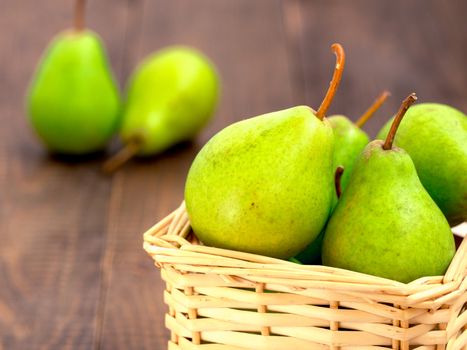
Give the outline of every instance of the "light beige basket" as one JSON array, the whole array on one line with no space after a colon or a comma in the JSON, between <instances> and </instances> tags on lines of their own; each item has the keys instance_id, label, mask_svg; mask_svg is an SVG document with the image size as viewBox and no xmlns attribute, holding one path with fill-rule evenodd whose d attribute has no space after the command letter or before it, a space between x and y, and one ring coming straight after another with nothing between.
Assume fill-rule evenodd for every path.
<instances>
[{"instance_id":1,"label":"light beige basket","mask_svg":"<svg viewBox=\"0 0 467 350\"><path fill-rule=\"evenodd\" d=\"M462 243L445 276L422 278L407 284L340 269L321 266L307 266L257 255L203 246L192 233L184 204L144 234L144 248L154 259L167 285L163 300L170 307L166 317L166 326L171 332L168 350L237 350L366 349L436 349L467 350L467 237Z\"/></svg>"}]
</instances>

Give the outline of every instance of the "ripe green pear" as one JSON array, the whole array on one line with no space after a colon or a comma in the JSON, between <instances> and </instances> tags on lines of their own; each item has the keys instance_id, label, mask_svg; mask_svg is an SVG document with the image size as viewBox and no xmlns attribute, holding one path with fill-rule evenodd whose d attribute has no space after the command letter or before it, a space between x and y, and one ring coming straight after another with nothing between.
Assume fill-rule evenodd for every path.
<instances>
[{"instance_id":1,"label":"ripe green pear","mask_svg":"<svg viewBox=\"0 0 467 350\"><path fill-rule=\"evenodd\" d=\"M325 233L322 252L323 261L325 265L352 270L395 280L406 283L424 276L443 275L455 253L454 239L447 221L443 214L422 185L410 156L403 149L391 146L395 131L407 107L417 99L412 94L404 102L385 142L378 140L373 141L367 145L356 163L347 188L343 193L328 223Z\"/></svg>"},{"instance_id":2,"label":"ripe green pear","mask_svg":"<svg viewBox=\"0 0 467 350\"><path fill-rule=\"evenodd\" d=\"M69 30L58 35L49 45L38 67L29 89L28 99L28 107L30 122L40 138L50 151L59 153L72 154L83 154L93 152L104 148L107 142L112 136L118 126L120 107L120 100L118 90L113 78L102 43L98 35L89 30Z\"/></svg>"},{"instance_id":3,"label":"ripe green pear","mask_svg":"<svg viewBox=\"0 0 467 350\"><path fill-rule=\"evenodd\" d=\"M149 56L136 68L130 79L120 132L121 139L126 143L137 142L138 146L137 154L142 156L155 155L178 143L189 139L196 135L212 116L218 99L219 91L218 75L212 63L201 53L195 49L179 46L166 48Z\"/></svg>"},{"instance_id":4,"label":"ripe green pear","mask_svg":"<svg viewBox=\"0 0 467 350\"><path fill-rule=\"evenodd\" d=\"M422 276L443 275L455 252L454 241L448 222L421 184L410 156L403 149L395 148L386 151L382 149L383 141L375 140L368 145L357 162L349 184L338 203L327 227L323 245L323 263L327 265L347 269L405 282L409 282Z\"/></svg>"},{"instance_id":5,"label":"ripe green pear","mask_svg":"<svg viewBox=\"0 0 467 350\"><path fill-rule=\"evenodd\" d=\"M328 217L331 206L333 186L332 160L334 145L333 131L326 119L319 120L311 108L304 106L292 108L263 115L232 124L215 135L202 149L193 162L186 181L185 196L187 210L193 230L201 241L208 245L280 258L292 257L318 236Z\"/></svg>"},{"instance_id":6,"label":"ripe green pear","mask_svg":"<svg viewBox=\"0 0 467 350\"><path fill-rule=\"evenodd\" d=\"M423 103L410 108L395 138L395 144L403 148L408 152L414 163L421 181L428 192L443 212L452 227L467 219L467 116L459 110L446 105L434 103ZM386 137L390 125L389 121L378 134L377 138L381 139Z\"/></svg>"}]
</instances>

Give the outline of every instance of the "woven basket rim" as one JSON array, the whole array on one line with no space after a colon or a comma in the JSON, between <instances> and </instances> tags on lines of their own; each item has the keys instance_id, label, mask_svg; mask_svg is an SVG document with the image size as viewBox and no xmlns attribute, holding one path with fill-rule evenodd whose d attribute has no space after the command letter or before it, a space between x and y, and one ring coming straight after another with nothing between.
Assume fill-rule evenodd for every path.
<instances>
[{"instance_id":1,"label":"woven basket rim","mask_svg":"<svg viewBox=\"0 0 467 350\"><path fill-rule=\"evenodd\" d=\"M434 302L433 307L440 306L449 296L453 297L457 294L464 294L467 289L467 237L464 238L444 276L432 276L420 278L409 283L405 283L352 271L320 265L302 265L287 261L255 254L239 252L225 249L203 246L192 232L184 201L178 208L144 233L144 242L143 247L161 269L174 268L194 273L219 275L225 278L233 278L247 282L251 280L267 283L283 283L293 288L312 288L361 293L366 293L371 298L383 294L390 296L397 302L401 304L411 305L429 302Z\"/></svg>"}]
</instances>

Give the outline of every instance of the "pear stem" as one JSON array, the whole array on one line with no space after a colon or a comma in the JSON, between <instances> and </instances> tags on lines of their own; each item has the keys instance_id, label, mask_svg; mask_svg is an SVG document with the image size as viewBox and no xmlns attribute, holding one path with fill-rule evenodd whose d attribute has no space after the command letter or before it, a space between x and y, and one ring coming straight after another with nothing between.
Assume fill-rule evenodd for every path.
<instances>
[{"instance_id":1,"label":"pear stem","mask_svg":"<svg viewBox=\"0 0 467 350\"><path fill-rule=\"evenodd\" d=\"M102 171L107 174L112 174L123 165L136 155L141 148L141 142L138 138L133 138L121 149L114 155L106 161L104 163L102 167Z\"/></svg>"},{"instance_id":2,"label":"pear stem","mask_svg":"<svg viewBox=\"0 0 467 350\"><path fill-rule=\"evenodd\" d=\"M331 47L332 51L336 56L336 63L332 79L326 94L316 114L316 115L321 121L325 116L327 111L333 99L341 80L344 68L345 62L345 53L343 48L339 43L334 43Z\"/></svg>"},{"instance_id":3,"label":"pear stem","mask_svg":"<svg viewBox=\"0 0 467 350\"><path fill-rule=\"evenodd\" d=\"M356 126L360 128L368 121L381 106L386 100L390 95L390 93L386 89L373 103L365 112L355 123Z\"/></svg>"},{"instance_id":4,"label":"pear stem","mask_svg":"<svg viewBox=\"0 0 467 350\"><path fill-rule=\"evenodd\" d=\"M335 189L338 200L341 196L342 192L341 182L341 178L344 172L344 167L342 166L338 166L336 169L334 179Z\"/></svg>"},{"instance_id":5,"label":"pear stem","mask_svg":"<svg viewBox=\"0 0 467 350\"><path fill-rule=\"evenodd\" d=\"M392 149L392 145L394 140L395 135L402 119L409 108L417 99L416 93L411 93L402 103L393 121L385 141L382 147L384 150L388 150Z\"/></svg>"},{"instance_id":6,"label":"pear stem","mask_svg":"<svg viewBox=\"0 0 467 350\"><path fill-rule=\"evenodd\" d=\"M74 21L74 27L75 31L82 31L85 27L85 10L86 0L75 0Z\"/></svg>"}]
</instances>

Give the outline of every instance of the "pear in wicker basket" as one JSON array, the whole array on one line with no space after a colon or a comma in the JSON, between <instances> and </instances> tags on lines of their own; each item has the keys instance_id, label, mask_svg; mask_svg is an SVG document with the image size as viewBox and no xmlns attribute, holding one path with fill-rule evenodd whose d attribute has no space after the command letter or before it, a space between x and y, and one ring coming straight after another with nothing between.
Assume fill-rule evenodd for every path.
<instances>
[{"instance_id":1,"label":"pear in wicker basket","mask_svg":"<svg viewBox=\"0 0 467 350\"><path fill-rule=\"evenodd\" d=\"M423 103L415 106L409 110L403 124L395 137L395 145L404 148L413 160L422 183L447 218L452 227L467 220L467 115L461 111L447 105L435 103ZM391 120L378 132L378 137L384 137L388 132Z\"/></svg>"},{"instance_id":2,"label":"pear in wicker basket","mask_svg":"<svg viewBox=\"0 0 467 350\"><path fill-rule=\"evenodd\" d=\"M333 129L324 117L341 78L344 62L344 53L341 45L335 44L333 49L337 57L337 63L328 93L317 112L306 106L299 106L263 115L238 122L222 130L211 139L198 154L191 167L186 181L185 196L187 210L193 230L202 242L211 246L281 258L289 258L302 250L318 236L329 216L332 201L333 181L332 161L334 145Z\"/></svg>"},{"instance_id":3,"label":"pear in wicker basket","mask_svg":"<svg viewBox=\"0 0 467 350\"><path fill-rule=\"evenodd\" d=\"M338 166L342 166L346 171L342 174L341 183L342 191L346 188L354 165L364 147L370 142L369 137L361 128L375 113L385 101L390 94L388 91L384 91L355 123L344 115L333 115L328 118L334 132L335 141L334 164L333 168L337 169ZM337 203L338 197L334 195L334 203L333 208Z\"/></svg>"},{"instance_id":4,"label":"pear in wicker basket","mask_svg":"<svg viewBox=\"0 0 467 350\"><path fill-rule=\"evenodd\" d=\"M396 130L405 112L416 99L415 95L410 95L403 103L392 125L385 142L378 140L372 141L363 151L355 166L348 186L339 201L326 229L323 245L323 264L383 277L406 283L424 276L435 276L444 274L455 253L454 239L447 221L443 214L421 184L410 156L402 149L391 146Z\"/></svg>"}]
</instances>

